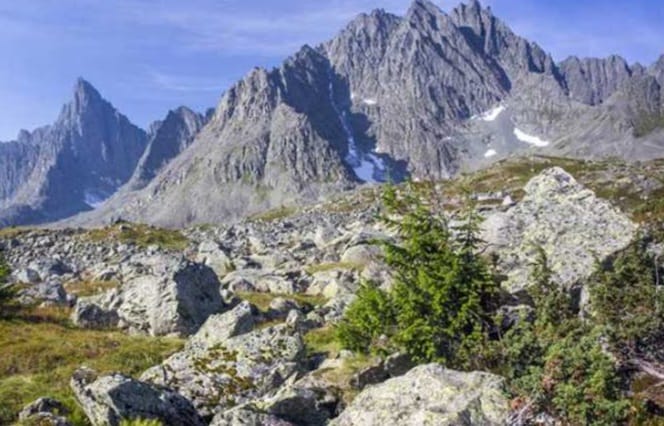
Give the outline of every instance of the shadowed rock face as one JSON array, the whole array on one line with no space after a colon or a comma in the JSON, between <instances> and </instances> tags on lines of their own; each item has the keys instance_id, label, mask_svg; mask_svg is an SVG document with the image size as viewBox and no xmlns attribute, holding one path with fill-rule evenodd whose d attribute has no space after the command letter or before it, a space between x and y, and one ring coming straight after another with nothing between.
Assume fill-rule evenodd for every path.
<instances>
[{"instance_id":1,"label":"shadowed rock face","mask_svg":"<svg viewBox=\"0 0 664 426\"><path fill-rule=\"evenodd\" d=\"M591 58L580 59L576 57L570 57L561 63L560 67L571 98L588 105L597 105L602 103L632 77L633 72L624 59L618 56L611 56L605 59Z\"/></svg>"},{"instance_id":2,"label":"shadowed rock face","mask_svg":"<svg viewBox=\"0 0 664 426\"><path fill-rule=\"evenodd\" d=\"M146 138L145 132L130 123L127 118L119 113L87 82L81 79L75 86L73 100L64 106L57 121L53 125L36 130L32 133L22 132L18 141L0 145L0 175L8 178L0 183L1 206L0 215L0 225L28 224L56 220L91 208L112 194L131 176L144 149Z\"/></svg>"}]
</instances>

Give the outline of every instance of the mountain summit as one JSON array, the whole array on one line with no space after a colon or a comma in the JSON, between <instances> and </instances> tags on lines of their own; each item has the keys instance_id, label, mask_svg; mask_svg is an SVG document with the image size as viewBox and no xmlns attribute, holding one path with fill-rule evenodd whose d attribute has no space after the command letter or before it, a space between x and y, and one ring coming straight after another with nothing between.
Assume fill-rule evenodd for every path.
<instances>
[{"instance_id":1,"label":"mountain summit","mask_svg":"<svg viewBox=\"0 0 664 426\"><path fill-rule=\"evenodd\" d=\"M109 103L105 101L96 89L85 80L79 79L75 84L72 100L63 107L56 123L31 132L22 132L17 141L0 145L0 172L9 177L0 181L0 225L37 223L56 220L96 206L113 193L131 177L147 141L145 132L133 125Z\"/></svg>"},{"instance_id":2,"label":"mountain summit","mask_svg":"<svg viewBox=\"0 0 664 426\"><path fill-rule=\"evenodd\" d=\"M76 132L55 132L76 147L75 152L94 159L89 169L106 176L112 174L109 165L120 165L111 191L131 176L130 165L140 164L128 186L101 208L70 223L95 224L115 217L170 226L231 221L272 208L324 198L341 190L367 183L404 179L443 179L512 156L534 153L585 158L620 157L633 160L663 156L664 150L663 58L649 68L629 64L620 57L578 59L573 57L557 64L538 44L520 37L477 1L466 2L446 13L428 0L415 0L402 18L379 9L356 17L335 38L316 47L304 46L275 70L256 68L227 90L207 122L184 111L174 112L151 134L146 153L135 155L146 139L96 134L94 128L109 128L91 117L105 117L108 110L83 81L78 84L74 103L64 109L58 127L84 129L85 138ZM0 194L14 193L20 181L33 182L24 169L14 166L19 159L29 165L35 163L34 146L26 142L15 142L2 148L9 152L0 162L0 174L10 177ZM54 131L41 129L34 135L22 135L21 141L41 138ZM75 111L95 111L81 114L78 126ZM90 182L89 172L80 182Z\"/></svg>"}]
</instances>

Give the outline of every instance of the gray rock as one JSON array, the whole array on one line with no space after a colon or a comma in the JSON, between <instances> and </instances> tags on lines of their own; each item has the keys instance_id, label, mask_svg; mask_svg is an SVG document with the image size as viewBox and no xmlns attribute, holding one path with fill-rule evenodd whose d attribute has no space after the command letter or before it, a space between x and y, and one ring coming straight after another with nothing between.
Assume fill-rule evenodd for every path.
<instances>
[{"instance_id":1,"label":"gray rock","mask_svg":"<svg viewBox=\"0 0 664 426\"><path fill-rule=\"evenodd\" d=\"M40 415L50 415L54 416L52 424L59 424L55 422L58 416L69 414L69 410L59 401L52 398L42 397L25 406L19 414L19 420L24 421L30 420L30 419Z\"/></svg>"},{"instance_id":2,"label":"gray rock","mask_svg":"<svg viewBox=\"0 0 664 426\"><path fill-rule=\"evenodd\" d=\"M210 316L207 320L194 335L190 337L187 343L187 348L210 348L219 344L224 344L229 338L250 332L254 327L255 323L253 313L254 309L250 303L243 301L231 310L221 314L217 314Z\"/></svg>"},{"instance_id":3,"label":"gray rock","mask_svg":"<svg viewBox=\"0 0 664 426\"><path fill-rule=\"evenodd\" d=\"M241 406L216 415L210 424L210 426L295 426L294 424L270 414L264 413L259 411L254 408Z\"/></svg>"},{"instance_id":4,"label":"gray rock","mask_svg":"<svg viewBox=\"0 0 664 426\"><path fill-rule=\"evenodd\" d=\"M197 426L206 424L186 398L168 389L156 387L151 385L119 374L97 377L94 371L87 369L79 369L73 375L70 385L79 403L91 423L95 426L118 426L123 419L153 419L161 421L164 425L181 426Z\"/></svg>"},{"instance_id":5,"label":"gray rock","mask_svg":"<svg viewBox=\"0 0 664 426\"><path fill-rule=\"evenodd\" d=\"M141 376L141 380L173 388L192 401L202 416L209 416L262 396L276 389L289 377L301 369L304 355L304 346L300 333L285 325L277 325L226 339L210 347L190 345L184 350L173 355L161 364L148 370Z\"/></svg>"},{"instance_id":6,"label":"gray rock","mask_svg":"<svg viewBox=\"0 0 664 426\"><path fill-rule=\"evenodd\" d=\"M196 261L200 263L203 263L213 269L218 276L222 278L233 269L233 263L226 252L222 248L220 245L212 241L205 241L199 245Z\"/></svg>"},{"instance_id":7,"label":"gray rock","mask_svg":"<svg viewBox=\"0 0 664 426\"><path fill-rule=\"evenodd\" d=\"M117 290L113 290L104 295L79 299L74 314L74 322L82 326L94 326L94 321L89 321L100 315L102 319L117 317L117 326L135 332L150 334L154 336L167 335L185 335L194 334L210 315L221 312L226 308L220 293L220 284L215 273L207 266L163 255L149 257L137 270L135 274Z\"/></svg>"},{"instance_id":8,"label":"gray rock","mask_svg":"<svg viewBox=\"0 0 664 426\"><path fill-rule=\"evenodd\" d=\"M57 281L48 281L33 285L24 289L19 292L19 298L26 303L42 302L48 304L69 306L73 299L69 297L61 283Z\"/></svg>"},{"instance_id":9,"label":"gray rock","mask_svg":"<svg viewBox=\"0 0 664 426\"><path fill-rule=\"evenodd\" d=\"M42 280L38 272L33 269L29 268L25 268L20 270L15 273L15 278L17 282L24 283L29 283L33 284Z\"/></svg>"},{"instance_id":10,"label":"gray rock","mask_svg":"<svg viewBox=\"0 0 664 426\"><path fill-rule=\"evenodd\" d=\"M425 425L479 425L496 426L506 424L509 412L509 404L505 394L503 378L487 373L476 372L466 373L448 370L437 364L429 364L416 367L403 376L390 379L381 384L369 387L360 393L339 417L331 421L330 425L338 426L363 425L389 425L393 424L418 426Z\"/></svg>"},{"instance_id":11,"label":"gray rock","mask_svg":"<svg viewBox=\"0 0 664 426\"><path fill-rule=\"evenodd\" d=\"M326 425L335 414L338 401L338 397L325 389L293 386L284 386L273 395L264 398L253 404L262 410L277 417L291 422L294 424L306 426L319 426Z\"/></svg>"},{"instance_id":12,"label":"gray rock","mask_svg":"<svg viewBox=\"0 0 664 426\"><path fill-rule=\"evenodd\" d=\"M60 416L50 413L42 413L44 412L34 414L22 420L22 424L45 426L73 426L65 417Z\"/></svg>"},{"instance_id":13,"label":"gray rock","mask_svg":"<svg viewBox=\"0 0 664 426\"><path fill-rule=\"evenodd\" d=\"M508 278L504 285L507 290L514 293L524 290L529 285L537 244L545 251L550 266L554 274L553 279L566 288L571 288L594 272L596 260L601 259L627 246L635 236L638 227L627 217L604 200L597 198L594 193L578 184L573 177L560 168L551 168L532 179L525 187L526 195L523 200L505 213L501 213L485 222L484 238L499 256L499 265Z\"/></svg>"}]
</instances>

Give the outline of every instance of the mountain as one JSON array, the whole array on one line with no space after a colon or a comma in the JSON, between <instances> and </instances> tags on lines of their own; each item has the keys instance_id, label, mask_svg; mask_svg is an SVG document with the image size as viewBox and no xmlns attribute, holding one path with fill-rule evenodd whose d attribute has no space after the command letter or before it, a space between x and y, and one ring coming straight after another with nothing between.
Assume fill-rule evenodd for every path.
<instances>
[{"instance_id":1,"label":"mountain","mask_svg":"<svg viewBox=\"0 0 664 426\"><path fill-rule=\"evenodd\" d=\"M57 121L52 125L38 129L33 132L22 131L17 141L0 144L0 205L0 225L30 224L57 220L94 207L113 193L130 178L145 147L147 137L145 132L132 124L98 93L94 86L80 78L75 85L73 99L63 107Z\"/></svg>"},{"instance_id":2,"label":"mountain","mask_svg":"<svg viewBox=\"0 0 664 426\"><path fill-rule=\"evenodd\" d=\"M154 123L149 132L147 145L130 180L126 186L130 190L136 190L145 187L167 163L181 153L191 142L208 120L208 118L191 110L187 107L181 106L175 110L169 111L165 119Z\"/></svg>"},{"instance_id":3,"label":"mountain","mask_svg":"<svg viewBox=\"0 0 664 426\"><path fill-rule=\"evenodd\" d=\"M316 47L305 46L274 70L256 68L227 91L200 132L196 120L186 119L160 133L158 124L132 181L97 210L74 218L69 224L96 224L117 218L169 226L231 221L272 208L322 199L333 193L365 183L405 179L443 179L488 165L503 158L534 153L590 159L616 156L634 161L664 155L664 108L662 84L664 57L648 68L629 64L618 56L579 59L573 56L558 64L538 44L520 37L476 0L460 5L446 13L429 0L415 0L403 17L378 10L358 16L333 39ZM176 135L169 143L158 141Z\"/></svg>"}]
</instances>

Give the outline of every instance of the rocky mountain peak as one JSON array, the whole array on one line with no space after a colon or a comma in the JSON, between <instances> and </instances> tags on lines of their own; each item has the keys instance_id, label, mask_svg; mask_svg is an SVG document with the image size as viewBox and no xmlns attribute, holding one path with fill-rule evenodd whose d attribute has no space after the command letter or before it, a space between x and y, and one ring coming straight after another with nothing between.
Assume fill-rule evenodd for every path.
<instances>
[{"instance_id":1,"label":"rocky mountain peak","mask_svg":"<svg viewBox=\"0 0 664 426\"><path fill-rule=\"evenodd\" d=\"M165 165L178 155L193 142L194 138L207 122L207 118L184 106L168 111L166 118L153 124L151 130L147 146L137 165L132 177L127 185L128 190L136 190L145 187Z\"/></svg>"},{"instance_id":2,"label":"rocky mountain peak","mask_svg":"<svg viewBox=\"0 0 664 426\"><path fill-rule=\"evenodd\" d=\"M649 71L658 81L661 86L664 86L664 54L659 57L659 58L649 69Z\"/></svg>"},{"instance_id":3,"label":"rocky mountain peak","mask_svg":"<svg viewBox=\"0 0 664 426\"><path fill-rule=\"evenodd\" d=\"M105 102L101 95L93 85L83 78L79 77L76 82L73 89L73 97L71 102L65 107L70 111L76 113L81 114L90 109L95 108L99 105Z\"/></svg>"}]
</instances>

